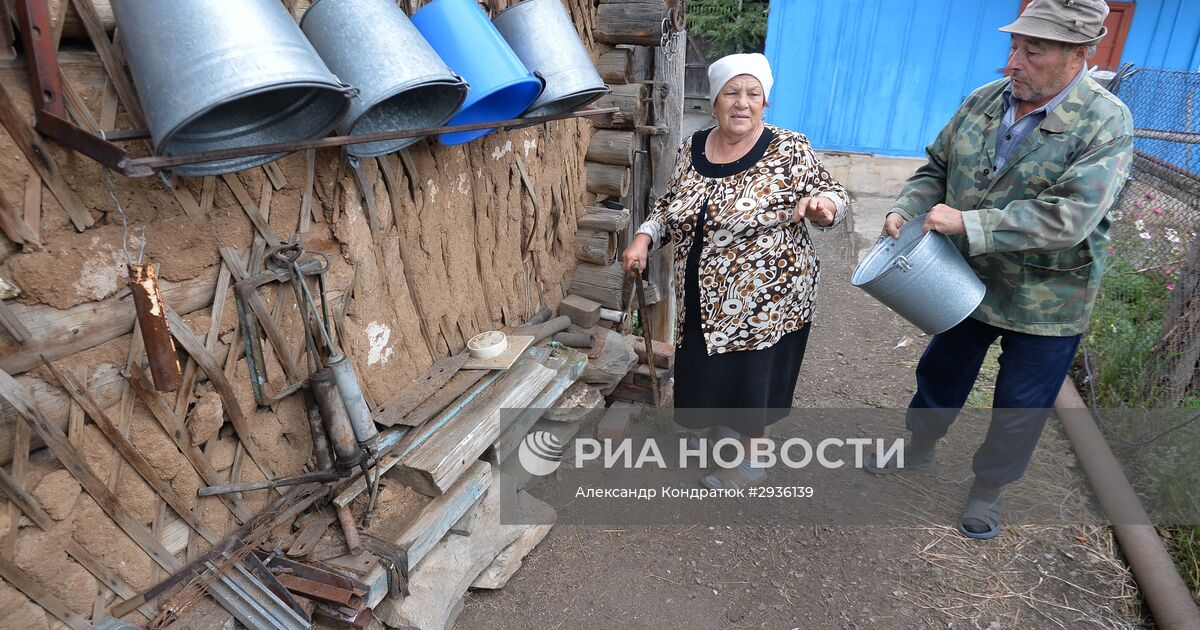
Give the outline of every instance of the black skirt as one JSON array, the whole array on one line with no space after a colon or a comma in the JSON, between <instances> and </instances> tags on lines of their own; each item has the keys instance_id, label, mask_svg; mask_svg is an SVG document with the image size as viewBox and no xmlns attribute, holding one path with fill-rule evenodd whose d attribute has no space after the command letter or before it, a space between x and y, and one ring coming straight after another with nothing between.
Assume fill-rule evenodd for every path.
<instances>
[{"instance_id":1,"label":"black skirt","mask_svg":"<svg viewBox=\"0 0 1200 630\"><path fill-rule=\"evenodd\" d=\"M805 351L811 323L804 325L801 329L787 334L769 348L708 355L700 322L699 281L699 262L705 238L706 211L702 205L697 224L697 234L689 251L685 271L685 304L683 337L676 350L674 395L675 421L691 430L723 425L747 437L763 437L766 427L786 416L792 405L795 387ZM702 412L701 409L728 409L736 412Z\"/></svg>"}]
</instances>

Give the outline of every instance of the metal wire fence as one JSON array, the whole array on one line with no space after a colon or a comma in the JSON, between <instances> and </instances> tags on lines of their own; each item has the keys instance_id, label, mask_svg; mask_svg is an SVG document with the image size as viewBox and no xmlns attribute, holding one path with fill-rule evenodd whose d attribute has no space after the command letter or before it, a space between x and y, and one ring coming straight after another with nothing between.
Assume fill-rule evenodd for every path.
<instances>
[{"instance_id":1,"label":"metal wire fence","mask_svg":"<svg viewBox=\"0 0 1200 630\"><path fill-rule=\"evenodd\" d=\"M1197 378L1197 363L1200 359L1200 191L1200 123L1200 73L1141 68L1120 82L1118 94L1131 109L1135 130L1135 161L1112 219L1109 271L1103 280L1093 322L1084 342L1092 372L1089 378L1102 406L1194 406L1200 403L1200 382Z\"/></svg>"}]
</instances>

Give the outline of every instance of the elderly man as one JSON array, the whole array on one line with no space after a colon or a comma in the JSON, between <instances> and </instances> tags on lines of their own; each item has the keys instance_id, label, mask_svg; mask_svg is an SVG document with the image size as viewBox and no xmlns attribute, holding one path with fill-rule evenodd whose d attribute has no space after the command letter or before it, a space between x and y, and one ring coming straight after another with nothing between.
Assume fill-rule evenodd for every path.
<instances>
[{"instance_id":1,"label":"elderly man","mask_svg":"<svg viewBox=\"0 0 1200 630\"><path fill-rule=\"evenodd\" d=\"M877 474L934 468L934 445L946 432L971 391L989 346L999 337L1001 348L990 429L973 458L974 481L958 531L965 536L986 540L999 534L1003 511L1001 488L1023 476L1089 319L1107 257L1109 213L1125 181L1132 158L1132 124L1128 108L1087 74L1086 61L1107 31L1103 24L1109 9L1103 0L1033 0L1016 21L999 30L1012 34L1006 77L982 87L969 96L928 149L928 161L908 180L885 221L884 233L895 236L906 221L924 220L924 228L951 236L988 290L982 303L969 319L932 339L916 369L917 390L907 413L907 427L912 434L902 461L868 461L867 469Z\"/></svg>"}]
</instances>

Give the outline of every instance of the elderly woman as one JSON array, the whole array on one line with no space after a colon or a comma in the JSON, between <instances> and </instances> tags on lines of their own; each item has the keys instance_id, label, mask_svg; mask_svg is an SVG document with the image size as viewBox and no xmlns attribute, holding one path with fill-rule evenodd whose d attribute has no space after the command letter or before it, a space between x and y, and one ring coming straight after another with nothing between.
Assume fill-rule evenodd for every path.
<instances>
[{"instance_id":1,"label":"elderly woman","mask_svg":"<svg viewBox=\"0 0 1200 630\"><path fill-rule=\"evenodd\" d=\"M699 131L683 143L668 188L623 254L624 269L630 273L645 269L649 250L673 241L676 298L683 307L676 325L675 407L739 409L722 415L719 426L708 413L676 414L676 421L691 430L708 429L708 447L721 437L738 437L749 454L752 439L765 437L769 426L789 410L810 331L820 267L804 220L822 230L841 222L849 200L843 187L831 178L802 134L764 124L763 117L773 81L769 64L762 54L734 54L714 62L708 70L715 127ZM739 466L705 476L700 482L708 488L744 488L762 481L765 471L747 456ZM694 436L689 441L694 449L700 441Z\"/></svg>"}]
</instances>

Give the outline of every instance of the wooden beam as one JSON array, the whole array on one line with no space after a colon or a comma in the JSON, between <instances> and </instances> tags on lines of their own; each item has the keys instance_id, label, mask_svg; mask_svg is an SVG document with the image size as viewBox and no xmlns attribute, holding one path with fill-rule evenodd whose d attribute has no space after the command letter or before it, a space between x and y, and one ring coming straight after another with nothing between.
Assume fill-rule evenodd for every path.
<instances>
[{"instance_id":1,"label":"wooden beam","mask_svg":"<svg viewBox=\"0 0 1200 630\"><path fill-rule=\"evenodd\" d=\"M222 537L193 515L192 509L172 487L169 483L162 479L152 465L122 433L82 385L69 373L62 373L50 363L44 364L70 395L88 414L117 450L131 466L164 501L191 527L211 544L217 544Z\"/></svg>"},{"instance_id":2,"label":"wooden beam","mask_svg":"<svg viewBox=\"0 0 1200 630\"><path fill-rule=\"evenodd\" d=\"M576 266L569 292L581 296L599 303L606 308L617 310L622 310L626 296L627 276L624 272L620 263L616 262L605 266L582 263Z\"/></svg>"},{"instance_id":3,"label":"wooden beam","mask_svg":"<svg viewBox=\"0 0 1200 630\"><path fill-rule=\"evenodd\" d=\"M54 520L50 516L31 495L26 492L20 483L0 467L0 491L4 492L18 509L27 516L40 528L48 532L53 528Z\"/></svg>"},{"instance_id":4,"label":"wooden beam","mask_svg":"<svg viewBox=\"0 0 1200 630\"><path fill-rule=\"evenodd\" d=\"M586 207L584 216L578 219L577 228L582 229L602 230L620 234L630 225L630 212L625 209L617 210L601 207Z\"/></svg>"},{"instance_id":5,"label":"wooden beam","mask_svg":"<svg viewBox=\"0 0 1200 630\"><path fill-rule=\"evenodd\" d=\"M258 232L272 248L279 246L280 242L271 229L267 220L252 199L235 173L220 175L226 183Z\"/></svg>"},{"instance_id":6,"label":"wooden beam","mask_svg":"<svg viewBox=\"0 0 1200 630\"><path fill-rule=\"evenodd\" d=\"M674 49L674 63L668 63L661 47L655 50L655 78L665 89L665 94L660 92L661 100L655 102L655 125L667 133L649 137L652 178L650 197L657 198L665 194L668 180L679 158L677 151L683 139L683 125L685 94L685 64L681 61L687 57L687 32L674 34L670 44ZM675 302L673 259L673 244L660 249L648 263L648 280L661 291L661 300L649 308L649 325L652 339L672 340L677 309L683 307ZM636 217L640 222L645 217Z\"/></svg>"},{"instance_id":7,"label":"wooden beam","mask_svg":"<svg viewBox=\"0 0 1200 630\"><path fill-rule=\"evenodd\" d=\"M662 0L601 0L597 10L596 22L593 34L595 41L608 44L658 45L661 41L662 23L667 16L666 4Z\"/></svg>"},{"instance_id":8,"label":"wooden beam","mask_svg":"<svg viewBox=\"0 0 1200 630\"><path fill-rule=\"evenodd\" d=\"M0 195L0 229L10 241L18 245L27 244L34 244L40 247L40 241L38 235L18 213L16 208L12 206Z\"/></svg>"},{"instance_id":9,"label":"wooden beam","mask_svg":"<svg viewBox=\"0 0 1200 630\"><path fill-rule=\"evenodd\" d=\"M180 563L146 528L123 507L116 496L95 473L77 451L71 447L61 429L47 421L36 408L28 391L17 383L7 372L0 370L0 395L9 401L41 437L43 441L63 466L75 477L101 508L129 537L161 567L172 572L180 569Z\"/></svg>"},{"instance_id":10,"label":"wooden beam","mask_svg":"<svg viewBox=\"0 0 1200 630\"><path fill-rule=\"evenodd\" d=\"M26 120L20 113L6 90L0 85L0 122L8 131L14 142L65 210L78 231L82 231L94 224L94 220L91 216L86 206L67 182L49 147L32 129Z\"/></svg>"},{"instance_id":11,"label":"wooden beam","mask_svg":"<svg viewBox=\"0 0 1200 630\"><path fill-rule=\"evenodd\" d=\"M13 442L16 455L13 459L12 468L12 475L17 486L23 490L30 449L31 437L30 427L24 421L19 421ZM15 558L15 545L20 525L19 510L15 502L9 505L10 526L8 535L3 542L3 556L7 558Z\"/></svg>"},{"instance_id":12,"label":"wooden beam","mask_svg":"<svg viewBox=\"0 0 1200 630\"><path fill-rule=\"evenodd\" d=\"M617 248L616 235L612 232L583 229L578 229L575 235L574 248L577 260L598 265L606 265L616 260Z\"/></svg>"},{"instance_id":13,"label":"wooden beam","mask_svg":"<svg viewBox=\"0 0 1200 630\"><path fill-rule=\"evenodd\" d=\"M421 376L415 379L396 396L375 410L372 415L373 422L385 426L393 426L433 395L448 382L452 379L466 361L469 355L465 352L438 360Z\"/></svg>"},{"instance_id":14,"label":"wooden beam","mask_svg":"<svg viewBox=\"0 0 1200 630\"><path fill-rule=\"evenodd\" d=\"M73 539L67 539L65 546L66 552L70 555L82 566L115 594L123 598L133 597L137 592L119 574L100 563L97 558L80 545ZM157 612L151 604L143 604L137 610L149 620L154 618Z\"/></svg>"},{"instance_id":15,"label":"wooden beam","mask_svg":"<svg viewBox=\"0 0 1200 630\"><path fill-rule=\"evenodd\" d=\"M147 381L139 368L135 368L128 376L130 386L190 463L207 485L223 485L229 482L227 478L214 469L201 449L192 443L190 432L180 418L172 413ZM237 494L218 495L240 522L245 522L252 518L252 513Z\"/></svg>"},{"instance_id":16,"label":"wooden beam","mask_svg":"<svg viewBox=\"0 0 1200 630\"><path fill-rule=\"evenodd\" d=\"M38 605L74 630L87 630L92 627L85 619L71 610L63 601L46 590L15 564L4 558L0 557L0 577L23 593Z\"/></svg>"},{"instance_id":17,"label":"wooden beam","mask_svg":"<svg viewBox=\"0 0 1200 630\"><path fill-rule=\"evenodd\" d=\"M125 75L123 66L98 14L91 0L72 0L81 21L111 81L122 104L126 109L136 126L145 126L145 115L132 85Z\"/></svg>"},{"instance_id":18,"label":"wooden beam","mask_svg":"<svg viewBox=\"0 0 1200 630\"><path fill-rule=\"evenodd\" d=\"M457 482L444 494L434 499L422 509L406 527L394 544L407 551L406 558L409 565L405 568L410 574L433 548L450 530L479 500L493 483L493 467L484 461L474 461Z\"/></svg>"},{"instance_id":19,"label":"wooden beam","mask_svg":"<svg viewBox=\"0 0 1200 630\"><path fill-rule=\"evenodd\" d=\"M615 48L600 55L597 65L597 69L605 83L612 84L629 84L634 82L632 62L632 50L627 48Z\"/></svg>"},{"instance_id":20,"label":"wooden beam","mask_svg":"<svg viewBox=\"0 0 1200 630\"><path fill-rule=\"evenodd\" d=\"M627 167L593 162L586 162L586 187L587 191L597 194L619 199L623 197L629 192L630 178L630 172Z\"/></svg>"},{"instance_id":21,"label":"wooden beam","mask_svg":"<svg viewBox=\"0 0 1200 630\"><path fill-rule=\"evenodd\" d=\"M520 361L505 373L487 395L474 400L452 419L402 459L393 474L415 489L429 496L439 496L447 491L473 461L479 458L519 413L519 409L528 406L555 376L555 371L535 361Z\"/></svg>"},{"instance_id":22,"label":"wooden beam","mask_svg":"<svg viewBox=\"0 0 1200 630\"><path fill-rule=\"evenodd\" d=\"M23 199L23 206L24 222L34 236L34 240L26 245L30 248L40 248L41 219L42 213L42 181L36 170L31 170L26 180Z\"/></svg>"},{"instance_id":23,"label":"wooden beam","mask_svg":"<svg viewBox=\"0 0 1200 630\"><path fill-rule=\"evenodd\" d=\"M608 108L615 107L620 110L612 116L611 120L603 123L593 120L593 126L608 128L632 129L639 125L644 125L646 121L646 111L644 97L644 86L639 83L627 85L619 85L611 86L613 92L595 101L595 108Z\"/></svg>"},{"instance_id":24,"label":"wooden beam","mask_svg":"<svg viewBox=\"0 0 1200 630\"><path fill-rule=\"evenodd\" d=\"M208 377L210 383L221 397L224 411L251 457L267 477L277 477L275 470L266 454L250 439L251 433L248 421L243 413L239 402L233 389L216 360L182 318L168 306L167 311L171 332L179 343L197 362Z\"/></svg>"},{"instance_id":25,"label":"wooden beam","mask_svg":"<svg viewBox=\"0 0 1200 630\"><path fill-rule=\"evenodd\" d=\"M11 374L23 372L39 366L43 357L51 361L86 350L131 332L136 318L128 290L123 288L118 294L100 302L88 302L63 310L44 305L27 305L16 303L9 306L17 316L27 323L33 342L24 346L0 334L0 368ZM164 301L181 313L189 313L209 306L218 274L214 270L189 280L168 285L164 281L162 288Z\"/></svg>"},{"instance_id":26,"label":"wooden beam","mask_svg":"<svg viewBox=\"0 0 1200 630\"><path fill-rule=\"evenodd\" d=\"M633 165L633 154L639 140L639 135L632 131L604 129L598 129L593 134L589 142L585 158L589 162L617 165L628 167Z\"/></svg>"}]
</instances>

